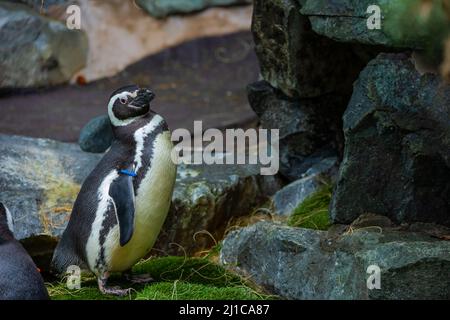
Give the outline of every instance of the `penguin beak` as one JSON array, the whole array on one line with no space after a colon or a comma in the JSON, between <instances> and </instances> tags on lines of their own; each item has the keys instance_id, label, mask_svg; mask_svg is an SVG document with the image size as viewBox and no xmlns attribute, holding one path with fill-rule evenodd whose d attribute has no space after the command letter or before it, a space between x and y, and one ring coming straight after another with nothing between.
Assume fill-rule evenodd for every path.
<instances>
[{"instance_id":1,"label":"penguin beak","mask_svg":"<svg viewBox=\"0 0 450 320\"><path fill-rule=\"evenodd\" d=\"M154 99L155 95L151 90L147 89L139 89L136 96L129 104L136 108L140 108L149 107L151 101Z\"/></svg>"}]
</instances>

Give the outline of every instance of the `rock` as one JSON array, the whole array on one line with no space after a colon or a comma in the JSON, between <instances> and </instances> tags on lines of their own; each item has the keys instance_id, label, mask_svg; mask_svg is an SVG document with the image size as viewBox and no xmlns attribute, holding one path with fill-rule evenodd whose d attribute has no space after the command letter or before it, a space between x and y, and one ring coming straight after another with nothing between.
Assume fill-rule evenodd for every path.
<instances>
[{"instance_id":1,"label":"rock","mask_svg":"<svg viewBox=\"0 0 450 320\"><path fill-rule=\"evenodd\" d=\"M401 12L399 2L398 1L376 0L336 0L332 1L326 0L306 0L304 5L301 10L302 14L308 17L311 22L312 28L317 33L337 41L375 45L381 45L392 48L422 48L424 44L422 37L418 34L399 37L395 36L395 32L398 32L398 26L394 24ZM377 29L369 30L367 25L369 17L373 15L372 10L367 14L368 8L373 5L380 7L381 21L381 29Z\"/></svg>"},{"instance_id":2,"label":"rock","mask_svg":"<svg viewBox=\"0 0 450 320\"><path fill-rule=\"evenodd\" d=\"M17 239L22 241L25 247L38 265L42 266L39 261L49 261L58 237L62 234L69 217L71 209L83 181L94 167L100 158L98 155L83 153L76 144L67 144L50 140L0 135L0 201L5 203L9 208L15 221L15 235Z\"/></svg>"},{"instance_id":3,"label":"rock","mask_svg":"<svg viewBox=\"0 0 450 320\"><path fill-rule=\"evenodd\" d=\"M69 81L72 75L86 64L88 43L84 32L77 30L69 30L63 23L43 17L25 5L6 2L0 2L0 67L2 71L0 75L0 89L8 89L50 86L64 83Z\"/></svg>"},{"instance_id":4,"label":"rock","mask_svg":"<svg viewBox=\"0 0 450 320\"><path fill-rule=\"evenodd\" d=\"M145 10L152 16L158 18L163 18L171 15L178 14L185 14L200 11L210 7L219 6L226 6L235 5L250 4L252 0L137 0L136 2L139 6Z\"/></svg>"},{"instance_id":5,"label":"rock","mask_svg":"<svg viewBox=\"0 0 450 320\"><path fill-rule=\"evenodd\" d=\"M440 299L450 299L450 241L438 241L422 234L384 230L383 233L361 230L348 234L343 234L336 238L328 236L327 232L289 227L266 222L262 222L230 233L223 242L219 261L227 267L251 279L272 293L288 299ZM380 268L380 279L381 289L368 289L369 276L374 272L367 268L374 265Z\"/></svg>"},{"instance_id":6,"label":"rock","mask_svg":"<svg viewBox=\"0 0 450 320\"><path fill-rule=\"evenodd\" d=\"M263 176L259 174L259 165L217 165L185 166L181 165L179 169L170 212L156 245L157 250L169 254L181 255L192 254L211 247L218 241L222 239L225 232L234 219L241 217L250 213L253 209L267 201L282 185L277 176Z\"/></svg>"},{"instance_id":7,"label":"rock","mask_svg":"<svg viewBox=\"0 0 450 320\"><path fill-rule=\"evenodd\" d=\"M354 94L344 115L345 150L331 206L331 217L335 223L349 223L364 213L373 213L387 216L397 223L408 222L430 222L450 226L450 87L442 82L437 75L428 74L420 75L406 54L381 54L378 58L371 62L361 74L355 86Z\"/></svg>"},{"instance_id":8,"label":"rock","mask_svg":"<svg viewBox=\"0 0 450 320\"><path fill-rule=\"evenodd\" d=\"M78 143L79 143L81 149L86 152L98 153L102 153L106 151L110 146L112 142L113 138L113 134L111 124L108 115L102 115L104 116L99 116L93 119L86 124L81 131L80 134Z\"/></svg>"},{"instance_id":9,"label":"rock","mask_svg":"<svg viewBox=\"0 0 450 320\"><path fill-rule=\"evenodd\" d=\"M272 199L274 208L274 213L283 216L289 216L303 201L316 192L324 185L332 180L337 171L338 157L331 157L329 158L325 158L310 168L304 175L304 177L291 183L275 193Z\"/></svg>"},{"instance_id":10,"label":"rock","mask_svg":"<svg viewBox=\"0 0 450 320\"><path fill-rule=\"evenodd\" d=\"M16 238L21 240L39 267L46 271L50 261L53 250L69 219L72 207L82 183L98 162L102 155L82 152L76 144L64 143L43 139L38 139L15 136L0 135L0 201L7 205L11 212L15 221ZM259 205L280 188L280 183L275 176L260 176L258 166L234 166L219 165L215 166L180 166L173 198L173 204L160 238L155 248L157 252L184 253L182 249L170 244L177 243L189 254L213 245L211 238L200 235L194 241L193 236L198 232L207 231L219 241L225 231L228 222L232 219L249 213L253 207Z\"/></svg>"},{"instance_id":11,"label":"rock","mask_svg":"<svg viewBox=\"0 0 450 320\"><path fill-rule=\"evenodd\" d=\"M279 88L286 96L307 98L316 97L334 92L350 93L353 82L367 62L366 58L356 52L356 46L336 42L318 34L311 30L311 26L308 18L300 13L303 1L289 0L255 0L254 5L254 10L252 27L255 43L255 49L260 62L262 76L274 87Z\"/></svg>"},{"instance_id":12,"label":"rock","mask_svg":"<svg viewBox=\"0 0 450 320\"><path fill-rule=\"evenodd\" d=\"M338 153L342 143L341 130L341 115L344 111L347 99L338 95L326 95L322 97L311 99L292 99L287 97L282 93L274 88L267 81L260 81L247 86L249 104L258 116L262 128L280 130L280 173L291 181L300 180L310 167L326 158L335 157Z\"/></svg>"}]
</instances>

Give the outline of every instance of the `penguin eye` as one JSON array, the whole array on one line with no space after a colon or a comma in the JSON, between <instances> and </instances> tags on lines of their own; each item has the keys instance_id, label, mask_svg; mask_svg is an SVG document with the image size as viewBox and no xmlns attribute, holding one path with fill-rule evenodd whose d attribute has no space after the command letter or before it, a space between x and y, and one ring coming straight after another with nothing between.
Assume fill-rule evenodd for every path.
<instances>
[{"instance_id":1,"label":"penguin eye","mask_svg":"<svg viewBox=\"0 0 450 320\"><path fill-rule=\"evenodd\" d=\"M120 98L119 100L121 104L126 104L128 100L127 98Z\"/></svg>"}]
</instances>

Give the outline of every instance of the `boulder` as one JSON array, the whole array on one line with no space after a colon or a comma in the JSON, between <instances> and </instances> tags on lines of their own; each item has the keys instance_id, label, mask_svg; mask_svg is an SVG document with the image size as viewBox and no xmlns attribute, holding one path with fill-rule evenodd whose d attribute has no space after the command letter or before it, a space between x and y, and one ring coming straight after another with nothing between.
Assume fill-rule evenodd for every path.
<instances>
[{"instance_id":1,"label":"boulder","mask_svg":"<svg viewBox=\"0 0 450 320\"><path fill-rule=\"evenodd\" d=\"M57 240L64 230L70 214L73 203L80 189L81 184L102 156L80 152L78 145L57 142L52 140L28 138L24 137L0 135L0 201L6 204L12 213L15 224L15 235L17 239L22 240L24 245L39 266L42 266L42 262L50 259Z\"/></svg>"},{"instance_id":2,"label":"boulder","mask_svg":"<svg viewBox=\"0 0 450 320\"><path fill-rule=\"evenodd\" d=\"M262 76L274 87L279 88L286 96L293 97L311 98L334 92L350 93L353 81L357 78L358 74L368 61L366 57L358 52L367 50L367 48L337 42L316 33L312 30L308 17L300 13L304 1L290 0L255 0L252 27L255 43L255 49L260 62Z\"/></svg>"},{"instance_id":3,"label":"boulder","mask_svg":"<svg viewBox=\"0 0 450 320\"><path fill-rule=\"evenodd\" d=\"M253 1L250 0L137 0L136 2L139 6L145 10L152 16L158 18L163 18L171 15L178 14L186 14L203 10L210 7L249 4Z\"/></svg>"},{"instance_id":4,"label":"boulder","mask_svg":"<svg viewBox=\"0 0 450 320\"><path fill-rule=\"evenodd\" d=\"M249 103L257 115L262 128L280 130L280 173L291 181L301 179L307 170L312 166L329 157L336 157L342 147L343 138L341 134L341 115L344 111L347 98L339 95L326 95L312 99L293 99L286 96L280 91L274 88L267 81L260 81L247 86Z\"/></svg>"},{"instance_id":5,"label":"boulder","mask_svg":"<svg viewBox=\"0 0 450 320\"><path fill-rule=\"evenodd\" d=\"M272 199L274 212L275 214L287 217L291 215L294 209L298 207L303 201L318 191L322 187L334 179L338 166L338 161L337 157L329 157L321 160L306 171L302 178L291 183L276 192Z\"/></svg>"},{"instance_id":6,"label":"boulder","mask_svg":"<svg viewBox=\"0 0 450 320\"><path fill-rule=\"evenodd\" d=\"M181 165L178 170L176 185L173 196L171 209L155 247L159 251L176 255L193 254L202 250L211 248L215 243L222 239L225 232L237 218L250 214L252 210L268 201L270 196L283 186L281 182L276 176L266 176L260 175L259 166L255 165L193 165L187 166Z\"/></svg>"},{"instance_id":7,"label":"boulder","mask_svg":"<svg viewBox=\"0 0 450 320\"><path fill-rule=\"evenodd\" d=\"M50 140L0 135L0 201L6 204L11 212L15 221L16 238L21 240L38 265L45 271L48 265L54 248L68 221L72 207L83 181L99 161L102 155L82 152L77 144L63 143ZM179 253L193 253L213 245L212 238L200 235L193 237L198 232L209 232L216 240L220 240L230 220L249 213L253 207L259 205L280 188L280 183L275 176L261 176L256 165L250 166L188 166L180 165L178 172L172 207L156 247L158 252ZM172 245L174 242L185 249Z\"/></svg>"},{"instance_id":8,"label":"boulder","mask_svg":"<svg viewBox=\"0 0 450 320\"><path fill-rule=\"evenodd\" d=\"M262 222L230 233L223 242L219 261L228 268L250 278L270 292L288 299L450 299L450 242L437 240L425 234L391 230L363 229L336 235L327 232L289 227L267 222ZM367 284L376 284L376 274L379 269L380 290Z\"/></svg>"},{"instance_id":9,"label":"boulder","mask_svg":"<svg viewBox=\"0 0 450 320\"><path fill-rule=\"evenodd\" d=\"M108 115L103 115L94 118L87 123L81 130L78 143L81 149L86 152L98 153L102 153L106 151L111 145L113 138L113 133L111 123Z\"/></svg>"},{"instance_id":10,"label":"boulder","mask_svg":"<svg viewBox=\"0 0 450 320\"><path fill-rule=\"evenodd\" d=\"M43 17L24 4L16 4L8 2L0 2L0 89L6 90L11 89L50 86L68 82L75 73L86 65L87 58L88 42L85 33L79 30L69 30L63 23Z\"/></svg>"},{"instance_id":11,"label":"boulder","mask_svg":"<svg viewBox=\"0 0 450 320\"><path fill-rule=\"evenodd\" d=\"M428 74L420 75L407 55L401 54L381 54L378 58L371 62L361 74L355 86L354 93L344 116L345 150L331 206L331 217L335 223L349 223L364 213L373 213L387 216L396 222L432 222L448 226L450 223L450 86L443 83L437 75Z\"/></svg>"}]
</instances>

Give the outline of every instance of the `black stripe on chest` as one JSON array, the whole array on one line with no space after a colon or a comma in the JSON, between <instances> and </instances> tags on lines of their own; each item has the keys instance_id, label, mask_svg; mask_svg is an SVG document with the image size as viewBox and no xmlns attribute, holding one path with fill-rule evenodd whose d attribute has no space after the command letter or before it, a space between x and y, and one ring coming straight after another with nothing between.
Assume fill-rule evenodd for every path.
<instances>
[{"instance_id":1,"label":"black stripe on chest","mask_svg":"<svg viewBox=\"0 0 450 320\"><path fill-rule=\"evenodd\" d=\"M168 130L168 127L165 121L161 121L144 139L144 145L141 156L141 166L137 172L136 171L137 176L133 179L133 183L135 194L137 193L137 190L148 171L151 167L154 156L155 146L155 141L158 135L162 134L163 132Z\"/></svg>"}]
</instances>

